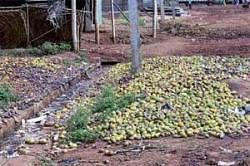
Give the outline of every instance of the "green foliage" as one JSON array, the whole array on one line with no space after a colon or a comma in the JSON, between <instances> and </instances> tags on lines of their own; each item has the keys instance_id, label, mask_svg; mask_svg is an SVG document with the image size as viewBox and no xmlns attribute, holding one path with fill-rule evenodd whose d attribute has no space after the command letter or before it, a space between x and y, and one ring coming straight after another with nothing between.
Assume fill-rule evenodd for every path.
<instances>
[{"instance_id":1,"label":"green foliage","mask_svg":"<svg viewBox=\"0 0 250 166\"><path fill-rule=\"evenodd\" d=\"M14 95L9 86L10 85L5 84L1 84L0 87L0 108L3 108L9 105L11 101L12 102L17 100L17 99L16 95Z\"/></svg>"},{"instance_id":2,"label":"green foliage","mask_svg":"<svg viewBox=\"0 0 250 166\"><path fill-rule=\"evenodd\" d=\"M71 132L72 131L83 128L86 129L89 122L92 114L91 111L84 108L82 107L84 106L78 106L77 111L71 118L68 123L68 128Z\"/></svg>"},{"instance_id":3,"label":"green foliage","mask_svg":"<svg viewBox=\"0 0 250 166\"><path fill-rule=\"evenodd\" d=\"M28 54L34 56L38 56L43 55L43 54L42 50L36 47L33 47L27 50Z\"/></svg>"},{"instance_id":4,"label":"green foliage","mask_svg":"<svg viewBox=\"0 0 250 166\"><path fill-rule=\"evenodd\" d=\"M70 134L69 139L72 141L91 142L96 140L99 136L99 131L95 130L91 130L88 126L90 123L91 118L97 116L97 120L101 122L109 118L116 112L126 107L135 101L136 99L135 95L131 94L126 95L121 97L118 97L115 93L114 89L110 86L105 86L107 87L104 87L99 98L97 98L93 105L89 106L84 106L82 105L77 108L77 112L71 118L68 122L68 130Z\"/></svg>"},{"instance_id":5,"label":"green foliage","mask_svg":"<svg viewBox=\"0 0 250 166\"><path fill-rule=\"evenodd\" d=\"M126 107L135 102L136 98L137 97L133 94L128 94L124 96L119 97L115 94L114 89L110 86L105 86L103 90L101 96L98 98L93 107L93 112L95 113L99 113L98 120L103 121L104 121L110 117L116 112L121 110L121 109Z\"/></svg>"},{"instance_id":6,"label":"green foliage","mask_svg":"<svg viewBox=\"0 0 250 166\"><path fill-rule=\"evenodd\" d=\"M59 49L62 51L70 51L71 49L71 45L66 43L59 43Z\"/></svg>"},{"instance_id":7,"label":"green foliage","mask_svg":"<svg viewBox=\"0 0 250 166\"><path fill-rule=\"evenodd\" d=\"M98 137L98 133L89 129L88 126L92 114L90 110L86 109L82 106L79 106L75 115L72 116L68 123L68 130L70 134L69 137L69 139L75 142L79 141L84 142L91 142L97 139Z\"/></svg>"},{"instance_id":8,"label":"green foliage","mask_svg":"<svg viewBox=\"0 0 250 166\"><path fill-rule=\"evenodd\" d=\"M48 42L44 42L46 43L42 44L41 48L40 48L43 53L43 54L48 55L53 55L64 51L68 51L71 50L71 45L64 43L60 43L59 45L54 43Z\"/></svg>"},{"instance_id":9,"label":"green foliage","mask_svg":"<svg viewBox=\"0 0 250 166\"><path fill-rule=\"evenodd\" d=\"M37 56L50 55L54 55L63 52L72 50L71 49L71 45L66 43L59 43L59 44L48 42L46 42L41 45L42 46L37 47L33 47L25 49L12 49L0 50L0 56L13 56L17 57L28 56Z\"/></svg>"},{"instance_id":10,"label":"green foliage","mask_svg":"<svg viewBox=\"0 0 250 166\"><path fill-rule=\"evenodd\" d=\"M97 132L93 131L89 130L91 129L86 129L82 128L84 129L80 129L74 130L74 131L70 133L70 139L74 142L87 142L85 143L94 142L99 136L99 134Z\"/></svg>"},{"instance_id":11,"label":"green foliage","mask_svg":"<svg viewBox=\"0 0 250 166\"><path fill-rule=\"evenodd\" d=\"M45 54L51 54L51 55L55 54L59 52L59 46L50 42L46 42L42 44L41 49Z\"/></svg>"}]
</instances>

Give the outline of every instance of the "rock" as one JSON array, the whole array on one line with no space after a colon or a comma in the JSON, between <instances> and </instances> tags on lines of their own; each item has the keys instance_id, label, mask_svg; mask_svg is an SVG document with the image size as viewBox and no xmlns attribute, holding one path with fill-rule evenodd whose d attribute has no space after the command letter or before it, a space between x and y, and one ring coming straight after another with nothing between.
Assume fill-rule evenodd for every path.
<instances>
[{"instance_id":1,"label":"rock","mask_svg":"<svg viewBox=\"0 0 250 166\"><path fill-rule=\"evenodd\" d=\"M53 138L53 141L56 142L59 140L59 134L55 134Z\"/></svg>"},{"instance_id":2,"label":"rock","mask_svg":"<svg viewBox=\"0 0 250 166\"><path fill-rule=\"evenodd\" d=\"M99 152L100 153L104 153L106 151L103 149L99 149L98 153Z\"/></svg>"},{"instance_id":3,"label":"rock","mask_svg":"<svg viewBox=\"0 0 250 166\"><path fill-rule=\"evenodd\" d=\"M26 120L28 121L26 122L32 124L33 123L37 123L42 121L46 121L44 120L48 117L46 116L41 116L39 117Z\"/></svg>"},{"instance_id":4,"label":"rock","mask_svg":"<svg viewBox=\"0 0 250 166\"><path fill-rule=\"evenodd\" d=\"M244 107L245 113L246 114L250 114L250 104L248 104Z\"/></svg>"},{"instance_id":5,"label":"rock","mask_svg":"<svg viewBox=\"0 0 250 166\"><path fill-rule=\"evenodd\" d=\"M109 160L106 160L102 163L107 164L111 163L110 162Z\"/></svg>"},{"instance_id":6,"label":"rock","mask_svg":"<svg viewBox=\"0 0 250 166\"><path fill-rule=\"evenodd\" d=\"M231 166L235 165L235 162L229 162L219 161L218 164L218 166Z\"/></svg>"}]
</instances>

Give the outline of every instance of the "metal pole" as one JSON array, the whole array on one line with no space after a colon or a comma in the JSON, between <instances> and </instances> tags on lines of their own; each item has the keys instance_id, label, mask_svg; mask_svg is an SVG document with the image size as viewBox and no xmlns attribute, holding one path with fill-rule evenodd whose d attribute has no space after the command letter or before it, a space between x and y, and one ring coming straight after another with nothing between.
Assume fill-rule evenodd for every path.
<instances>
[{"instance_id":1,"label":"metal pole","mask_svg":"<svg viewBox=\"0 0 250 166\"><path fill-rule=\"evenodd\" d=\"M133 74L134 73L140 72L141 68L141 64L140 47L140 35L139 31L138 16L138 4L137 0L128 0L129 15L130 23L130 38L131 42L132 56L132 66L131 70Z\"/></svg>"},{"instance_id":2,"label":"metal pole","mask_svg":"<svg viewBox=\"0 0 250 166\"><path fill-rule=\"evenodd\" d=\"M114 1L112 0L110 0L111 6L111 10L112 24L112 32L113 42L116 43L116 38L115 27L115 23L114 8Z\"/></svg>"},{"instance_id":3,"label":"metal pole","mask_svg":"<svg viewBox=\"0 0 250 166\"><path fill-rule=\"evenodd\" d=\"M78 45L77 30L77 22L76 18L77 20L76 15L76 0L71 0L72 14L72 35L73 45L74 51L78 51Z\"/></svg>"}]
</instances>

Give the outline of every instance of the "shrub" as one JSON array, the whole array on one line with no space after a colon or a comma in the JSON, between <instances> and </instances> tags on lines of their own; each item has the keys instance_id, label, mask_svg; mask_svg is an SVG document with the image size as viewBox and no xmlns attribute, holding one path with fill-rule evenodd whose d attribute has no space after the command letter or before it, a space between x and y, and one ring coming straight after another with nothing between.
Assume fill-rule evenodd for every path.
<instances>
[{"instance_id":1,"label":"shrub","mask_svg":"<svg viewBox=\"0 0 250 166\"><path fill-rule=\"evenodd\" d=\"M42 44L41 49L44 53L44 54L48 54L46 55L50 54L53 55L58 53L59 51L59 46L50 42L46 42Z\"/></svg>"},{"instance_id":2,"label":"shrub","mask_svg":"<svg viewBox=\"0 0 250 166\"><path fill-rule=\"evenodd\" d=\"M1 84L0 87L0 108L3 108L9 105L11 101L12 102L17 100L17 99L16 95L14 95L9 86L10 85L5 84Z\"/></svg>"},{"instance_id":3,"label":"shrub","mask_svg":"<svg viewBox=\"0 0 250 166\"><path fill-rule=\"evenodd\" d=\"M59 47L60 51L70 51L71 49L71 45L66 43L59 43Z\"/></svg>"}]
</instances>

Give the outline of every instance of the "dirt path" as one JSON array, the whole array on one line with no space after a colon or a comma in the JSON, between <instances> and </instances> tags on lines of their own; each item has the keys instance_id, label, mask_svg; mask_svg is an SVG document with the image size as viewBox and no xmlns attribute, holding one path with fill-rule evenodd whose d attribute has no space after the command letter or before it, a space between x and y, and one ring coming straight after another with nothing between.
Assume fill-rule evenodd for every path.
<instances>
[{"instance_id":1,"label":"dirt path","mask_svg":"<svg viewBox=\"0 0 250 166\"><path fill-rule=\"evenodd\" d=\"M143 165L154 166L164 165L177 166L200 165L217 165L220 161L225 162L234 162L234 165L250 165L250 141L249 137L236 139L231 138L219 139L212 138L208 139L198 139L194 138L182 139L164 138L151 140L137 141L133 141L129 146L121 145L108 145L102 142L98 142L90 145L84 145L79 149L57 157L56 162L60 165L64 165L68 162L76 163L76 165L102 165L105 163L108 165L130 165L139 166ZM112 156L107 156L100 152L100 149L111 150L118 153Z\"/></svg>"}]
</instances>

